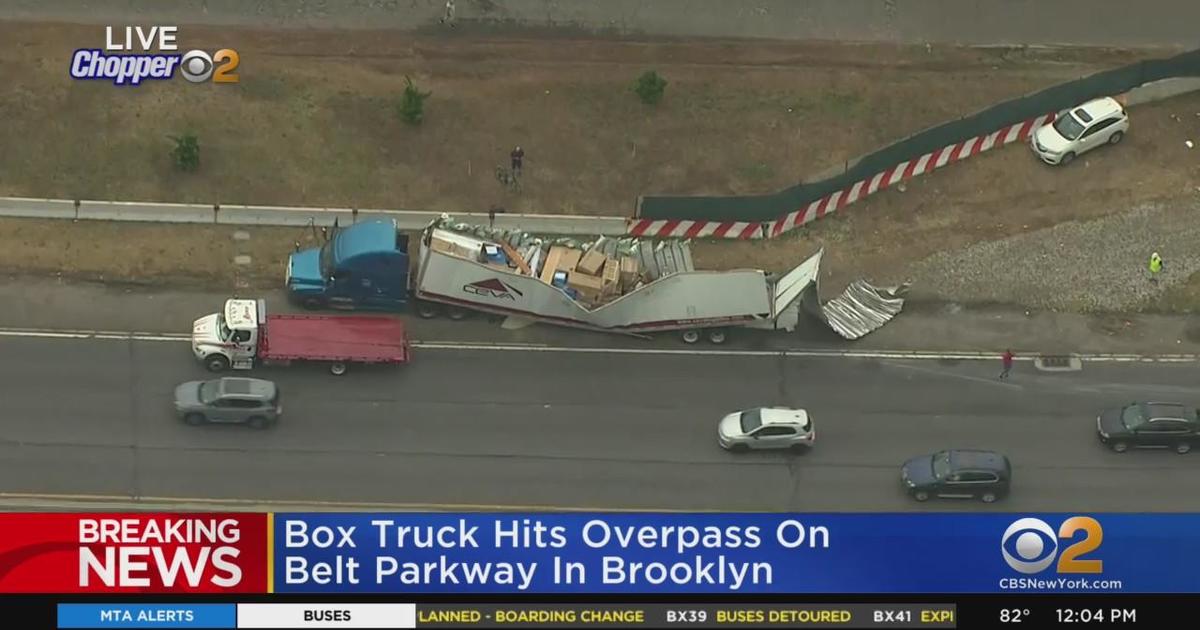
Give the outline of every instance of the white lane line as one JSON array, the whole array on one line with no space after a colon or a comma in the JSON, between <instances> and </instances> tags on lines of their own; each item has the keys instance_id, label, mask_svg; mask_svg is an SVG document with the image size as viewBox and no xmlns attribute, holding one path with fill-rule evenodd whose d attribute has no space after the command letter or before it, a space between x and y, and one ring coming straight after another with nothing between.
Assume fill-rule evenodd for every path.
<instances>
[{"instance_id":1,"label":"white lane line","mask_svg":"<svg viewBox=\"0 0 1200 630\"><path fill-rule=\"evenodd\" d=\"M995 377L990 378L956 373L948 371L912 365L893 364L893 366L901 369L928 374L945 378L951 378L981 383L987 385L1005 387L1021 390L1025 389L1022 385L999 379Z\"/></svg>"},{"instance_id":2,"label":"white lane line","mask_svg":"<svg viewBox=\"0 0 1200 630\"><path fill-rule=\"evenodd\" d=\"M751 350L640 348L566 347L537 344L442 341L412 341L413 348L431 350L470 351L548 352L565 353L684 356L745 357L855 358L868 359L925 360L965 360L1000 361L996 352L962 351L849 350L827 349L801 349ZM166 342L187 342L191 338L185 334L106 331L29 329L0 328L0 337L71 339L85 339ZM1189 363L1200 362L1200 354L1135 355L1131 354L1082 353L1072 355L1084 361L1123 363ZM1034 361L1037 356L1017 356L1015 361Z\"/></svg>"},{"instance_id":3,"label":"white lane line","mask_svg":"<svg viewBox=\"0 0 1200 630\"><path fill-rule=\"evenodd\" d=\"M395 511L442 512L604 512L653 513L712 512L717 510L702 509L648 508L506 504L398 502L367 502L312 500L224 499L193 497L168 497L119 495L55 494L0 492L0 511L5 507L23 509L32 507L49 508L76 508L80 507L164 511L241 511L264 512L371 511L391 512Z\"/></svg>"}]
</instances>

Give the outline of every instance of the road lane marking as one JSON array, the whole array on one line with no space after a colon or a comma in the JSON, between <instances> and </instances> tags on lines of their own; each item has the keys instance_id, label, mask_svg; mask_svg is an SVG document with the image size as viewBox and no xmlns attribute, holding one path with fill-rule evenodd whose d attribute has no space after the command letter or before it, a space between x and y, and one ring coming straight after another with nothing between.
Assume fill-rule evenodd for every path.
<instances>
[{"instance_id":1,"label":"road lane marking","mask_svg":"<svg viewBox=\"0 0 1200 630\"><path fill-rule=\"evenodd\" d=\"M462 342L454 341L412 341L412 347L427 350L450 351L485 351L678 356L751 357L846 358L912 360L962 360L999 361L999 355L994 352L962 351L849 350L825 349L787 349L765 350L636 348L571 347L515 343ZM190 335L173 333L0 328L0 337L168 342L188 342ZM1100 353L1092 354L1081 353L1072 355L1084 361L1119 363L1189 363L1200 362L1200 354L1179 354L1145 355ZM1021 362L1033 362L1037 356L1019 356L1014 359Z\"/></svg>"},{"instance_id":2,"label":"road lane marking","mask_svg":"<svg viewBox=\"0 0 1200 630\"><path fill-rule=\"evenodd\" d=\"M1020 390L1025 388L1021 385L994 377L990 378L956 373L947 371L913 365L894 364L894 367L915 372L918 372L944 378L951 378L976 382L988 385L1013 388Z\"/></svg>"},{"instance_id":3,"label":"road lane marking","mask_svg":"<svg viewBox=\"0 0 1200 630\"><path fill-rule=\"evenodd\" d=\"M111 509L125 509L159 511L197 510L210 511L289 512L381 511L386 512L581 512L635 513L715 513L719 510L650 508L626 508L506 504L394 502L359 502L314 500L224 499L193 497L167 497L119 495L15 493L0 493L0 510L6 509L104 507Z\"/></svg>"}]
</instances>

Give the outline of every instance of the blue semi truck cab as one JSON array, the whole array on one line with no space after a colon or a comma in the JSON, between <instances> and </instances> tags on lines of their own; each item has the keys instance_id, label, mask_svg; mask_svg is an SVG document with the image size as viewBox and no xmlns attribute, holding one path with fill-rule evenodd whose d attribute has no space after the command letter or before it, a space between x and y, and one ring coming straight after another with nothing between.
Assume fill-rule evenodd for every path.
<instances>
[{"instance_id":1,"label":"blue semi truck cab","mask_svg":"<svg viewBox=\"0 0 1200 630\"><path fill-rule=\"evenodd\" d=\"M407 236L401 233L394 220L371 220L334 230L331 237L321 246L296 251L289 257L286 280L286 287L290 298L308 308L332 307L383 310L401 310L408 304L410 263Z\"/></svg>"}]
</instances>

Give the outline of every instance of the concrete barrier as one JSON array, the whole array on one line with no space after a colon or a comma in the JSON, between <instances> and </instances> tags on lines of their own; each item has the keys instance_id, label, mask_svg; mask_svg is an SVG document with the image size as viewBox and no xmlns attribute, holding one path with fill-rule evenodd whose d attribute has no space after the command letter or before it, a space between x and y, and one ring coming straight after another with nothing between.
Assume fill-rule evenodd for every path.
<instances>
[{"instance_id":1,"label":"concrete barrier","mask_svg":"<svg viewBox=\"0 0 1200 630\"><path fill-rule=\"evenodd\" d=\"M608 217L553 215L534 215L499 213L495 215L494 227L504 229L517 229L538 234L595 236L602 235L616 236L625 234L627 229L627 219L620 217ZM356 221L375 219L395 219L402 230L421 230L442 213L434 212L374 210L359 210ZM455 220L473 224L488 225L491 219L487 213L450 213Z\"/></svg>"},{"instance_id":2,"label":"concrete barrier","mask_svg":"<svg viewBox=\"0 0 1200 630\"><path fill-rule=\"evenodd\" d=\"M75 201L69 200L18 198L0 198L0 216L31 218L58 219L76 219Z\"/></svg>"},{"instance_id":3,"label":"concrete barrier","mask_svg":"<svg viewBox=\"0 0 1200 630\"><path fill-rule=\"evenodd\" d=\"M83 200L79 202L76 218L83 220L99 220L153 222L211 224L215 222L213 206L187 204L123 202Z\"/></svg>"},{"instance_id":4,"label":"concrete barrier","mask_svg":"<svg viewBox=\"0 0 1200 630\"><path fill-rule=\"evenodd\" d=\"M216 224L237 225L303 226L311 223L318 226L332 226L336 219L340 225L350 225L354 220L354 210L337 208L304 208L236 205L226 206L222 204L216 214Z\"/></svg>"},{"instance_id":5,"label":"concrete barrier","mask_svg":"<svg viewBox=\"0 0 1200 630\"><path fill-rule=\"evenodd\" d=\"M1161 80L1149 83L1133 89L1122 96L1122 102L1127 106L1133 106L1163 100L1187 93L1200 90L1200 77L1182 77Z\"/></svg>"}]
</instances>

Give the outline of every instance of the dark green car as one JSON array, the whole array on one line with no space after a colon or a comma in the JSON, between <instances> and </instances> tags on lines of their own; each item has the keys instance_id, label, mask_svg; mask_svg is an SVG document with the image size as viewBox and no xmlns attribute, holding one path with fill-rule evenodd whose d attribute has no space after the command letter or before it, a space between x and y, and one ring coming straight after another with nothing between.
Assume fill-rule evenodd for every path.
<instances>
[{"instance_id":1,"label":"dark green car","mask_svg":"<svg viewBox=\"0 0 1200 630\"><path fill-rule=\"evenodd\" d=\"M1011 464L1006 456L992 451L964 449L942 451L929 455L914 458L903 464L901 479L906 492L915 499L922 502L934 497L945 498L978 499L986 503L991 503L1009 494L1012 474Z\"/></svg>"},{"instance_id":2,"label":"dark green car","mask_svg":"<svg viewBox=\"0 0 1200 630\"><path fill-rule=\"evenodd\" d=\"M1162 402L1135 402L1125 406L1106 410L1097 417L1097 430L1100 441L1116 452L1124 452L1132 448L1154 448L1171 449L1181 454L1189 452L1200 440L1200 419L1195 408L1178 403Z\"/></svg>"}]
</instances>

